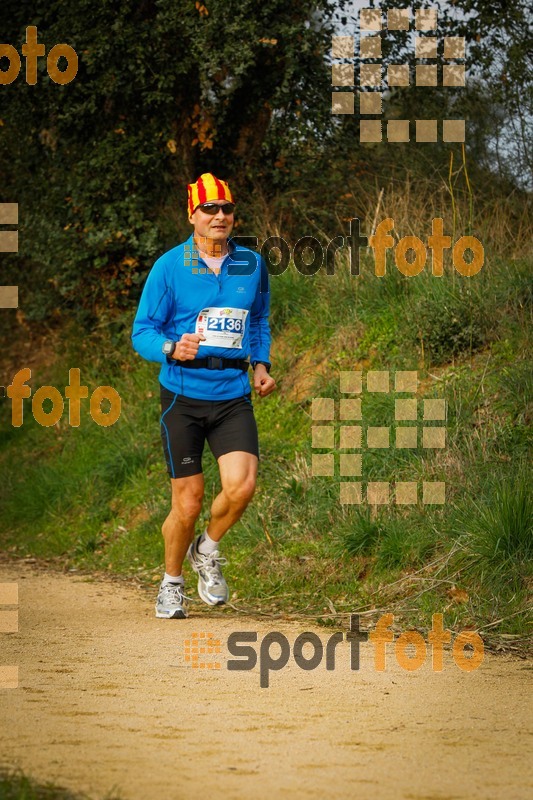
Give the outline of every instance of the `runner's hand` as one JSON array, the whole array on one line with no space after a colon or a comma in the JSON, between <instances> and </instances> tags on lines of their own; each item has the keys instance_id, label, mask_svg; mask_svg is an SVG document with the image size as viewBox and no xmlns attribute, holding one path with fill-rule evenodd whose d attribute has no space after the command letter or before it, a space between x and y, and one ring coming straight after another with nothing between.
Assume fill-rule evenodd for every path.
<instances>
[{"instance_id":1,"label":"runner's hand","mask_svg":"<svg viewBox=\"0 0 533 800\"><path fill-rule=\"evenodd\" d=\"M254 371L254 388L257 394L261 397L265 397L276 389L276 382L268 373L266 367L262 364L258 364Z\"/></svg>"},{"instance_id":2,"label":"runner's hand","mask_svg":"<svg viewBox=\"0 0 533 800\"><path fill-rule=\"evenodd\" d=\"M172 357L177 360L183 361L188 360L192 360L196 357L200 345L200 341L205 341L205 337L201 334L183 334L182 339L178 342Z\"/></svg>"}]
</instances>

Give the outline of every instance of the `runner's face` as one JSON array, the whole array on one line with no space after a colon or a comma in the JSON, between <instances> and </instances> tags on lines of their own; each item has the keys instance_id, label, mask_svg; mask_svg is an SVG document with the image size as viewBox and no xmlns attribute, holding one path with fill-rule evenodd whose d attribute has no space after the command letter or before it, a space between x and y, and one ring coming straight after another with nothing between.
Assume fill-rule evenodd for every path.
<instances>
[{"instance_id":1,"label":"runner's face","mask_svg":"<svg viewBox=\"0 0 533 800\"><path fill-rule=\"evenodd\" d=\"M204 213L198 206L189 220L194 226L194 232L197 238L201 240L204 237L220 244L225 243L232 230L234 222L234 214L226 215L220 210L213 216ZM213 201L219 206L223 205L228 201Z\"/></svg>"}]
</instances>

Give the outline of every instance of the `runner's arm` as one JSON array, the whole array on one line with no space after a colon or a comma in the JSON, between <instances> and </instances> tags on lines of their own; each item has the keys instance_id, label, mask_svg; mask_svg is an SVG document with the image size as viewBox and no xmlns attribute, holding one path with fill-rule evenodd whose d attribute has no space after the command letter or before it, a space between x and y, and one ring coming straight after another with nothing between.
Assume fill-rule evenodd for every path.
<instances>
[{"instance_id":1,"label":"runner's arm","mask_svg":"<svg viewBox=\"0 0 533 800\"><path fill-rule=\"evenodd\" d=\"M155 263L149 274L143 289L137 312L134 320L132 332L132 343L135 350L144 358L150 361L165 363L167 357L162 351L163 344L170 336L162 331L171 318L174 305L173 291L166 281L165 258L160 258Z\"/></svg>"},{"instance_id":2,"label":"runner's arm","mask_svg":"<svg viewBox=\"0 0 533 800\"><path fill-rule=\"evenodd\" d=\"M250 312L250 348L251 350L250 361L263 361L270 362L270 351L271 337L268 317L270 310L270 292L268 271L264 259L261 257L260 270L261 268L260 280L255 299Z\"/></svg>"}]
</instances>

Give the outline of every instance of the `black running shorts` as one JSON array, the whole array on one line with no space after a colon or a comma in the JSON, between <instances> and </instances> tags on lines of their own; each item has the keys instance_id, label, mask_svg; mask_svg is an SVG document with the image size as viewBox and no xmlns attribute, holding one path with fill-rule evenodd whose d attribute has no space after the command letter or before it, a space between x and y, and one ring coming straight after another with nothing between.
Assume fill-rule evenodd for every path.
<instances>
[{"instance_id":1,"label":"black running shorts","mask_svg":"<svg viewBox=\"0 0 533 800\"><path fill-rule=\"evenodd\" d=\"M259 457L258 434L250 394L235 399L222 401L209 401L193 399L172 392L160 384L161 404L161 435L168 472L171 478L188 477L202 472L202 454L206 438L216 459L227 453L235 451L243 451L251 453Z\"/></svg>"}]
</instances>

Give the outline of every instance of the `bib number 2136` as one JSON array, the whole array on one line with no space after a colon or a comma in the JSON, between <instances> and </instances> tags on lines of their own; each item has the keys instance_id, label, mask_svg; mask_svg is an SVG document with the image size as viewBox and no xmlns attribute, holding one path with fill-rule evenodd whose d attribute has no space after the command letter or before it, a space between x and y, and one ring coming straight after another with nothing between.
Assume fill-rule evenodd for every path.
<instances>
[{"instance_id":1,"label":"bib number 2136","mask_svg":"<svg viewBox=\"0 0 533 800\"><path fill-rule=\"evenodd\" d=\"M205 336L205 341L200 344L228 348L242 348L242 342L248 310L228 307L224 308L211 307L203 309L197 317L195 332Z\"/></svg>"}]
</instances>

